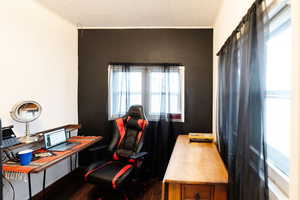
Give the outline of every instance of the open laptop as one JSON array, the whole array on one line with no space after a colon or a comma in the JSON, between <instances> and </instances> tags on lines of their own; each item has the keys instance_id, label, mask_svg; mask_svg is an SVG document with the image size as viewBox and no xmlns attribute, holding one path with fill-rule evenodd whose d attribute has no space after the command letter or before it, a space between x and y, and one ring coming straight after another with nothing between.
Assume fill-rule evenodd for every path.
<instances>
[{"instance_id":1,"label":"open laptop","mask_svg":"<svg viewBox=\"0 0 300 200\"><path fill-rule=\"evenodd\" d=\"M45 146L46 149L52 151L64 151L69 149L79 144L80 143L72 142L67 142L66 133L65 129L63 128L61 129L55 130L44 134L44 138Z\"/></svg>"}]
</instances>

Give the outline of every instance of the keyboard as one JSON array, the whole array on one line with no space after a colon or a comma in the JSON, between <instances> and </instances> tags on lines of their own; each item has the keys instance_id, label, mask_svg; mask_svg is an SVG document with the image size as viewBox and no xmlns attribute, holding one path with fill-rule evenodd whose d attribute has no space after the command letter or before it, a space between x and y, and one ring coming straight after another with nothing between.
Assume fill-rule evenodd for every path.
<instances>
[{"instance_id":1,"label":"keyboard","mask_svg":"<svg viewBox=\"0 0 300 200\"><path fill-rule=\"evenodd\" d=\"M16 137L10 137L12 138L7 138L3 139L3 148L5 148L13 146L17 144L21 144L20 143Z\"/></svg>"},{"instance_id":2,"label":"keyboard","mask_svg":"<svg viewBox=\"0 0 300 200\"><path fill-rule=\"evenodd\" d=\"M81 143L75 142L66 142L64 143L63 143L59 145L49 148L48 150L53 151L65 151L74 147L75 146L76 146Z\"/></svg>"}]
</instances>

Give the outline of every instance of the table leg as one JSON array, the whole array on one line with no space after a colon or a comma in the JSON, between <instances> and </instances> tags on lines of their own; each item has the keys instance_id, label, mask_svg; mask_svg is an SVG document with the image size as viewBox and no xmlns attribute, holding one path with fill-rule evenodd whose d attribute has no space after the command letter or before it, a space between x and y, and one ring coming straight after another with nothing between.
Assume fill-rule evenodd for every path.
<instances>
[{"instance_id":1,"label":"table leg","mask_svg":"<svg viewBox=\"0 0 300 200\"><path fill-rule=\"evenodd\" d=\"M28 173L28 181L29 195L29 200L32 200L32 196L31 183L31 175L32 174Z\"/></svg>"},{"instance_id":2,"label":"table leg","mask_svg":"<svg viewBox=\"0 0 300 200\"><path fill-rule=\"evenodd\" d=\"M45 198L45 194L46 180L46 170L45 168L43 175L43 184L42 195L42 199L44 200Z\"/></svg>"},{"instance_id":3,"label":"table leg","mask_svg":"<svg viewBox=\"0 0 300 200\"><path fill-rule=\"evenodd\" d=\"M70 157L70 172L74 171L73 170L72 159L72 154Z\"/></svg>"},{"instance_id":4,"label":"table leg","mask_svg":"<svg viewBox=\"0 0 300 200\"><path fill-rule=\"evenodd\" d=\"M77 166L78 154L77 152L75 155L75 170Z\"/></svg>"}]
</instances>

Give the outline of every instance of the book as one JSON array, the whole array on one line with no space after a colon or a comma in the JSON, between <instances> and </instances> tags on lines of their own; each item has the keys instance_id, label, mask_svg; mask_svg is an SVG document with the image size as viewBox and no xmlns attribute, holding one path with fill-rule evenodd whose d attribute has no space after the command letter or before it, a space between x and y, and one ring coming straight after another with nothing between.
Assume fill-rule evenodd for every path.
<instances>
[{"instance_id":1,"label":"book","mask_svg":"<svg viewBox=\"0 0 300 200\"><path fill-rule=\"evenodd\" d=\"M210 143L214 141L214 135L211 133L189 133L189 138L190 142L201 142Z\"/></svg>"}]
</instances>

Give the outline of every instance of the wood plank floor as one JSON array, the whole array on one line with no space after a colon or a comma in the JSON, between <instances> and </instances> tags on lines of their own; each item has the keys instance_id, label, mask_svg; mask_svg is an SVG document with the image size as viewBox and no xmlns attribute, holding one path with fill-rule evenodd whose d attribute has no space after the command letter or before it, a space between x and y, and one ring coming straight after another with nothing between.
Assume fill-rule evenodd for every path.
<instances>
[{"instance_id":1,"label":"wood plank floor","mask_svg":"<svg viewBox=\"0 0 300 200\"><path fill-rule=\"evenodd\" d=\"M51 186L47 188L46 195L46 200L97 200L96 194L102 193L101 188L98 188L94 185L89 184L84 182L82 173L77 173L75 172L63 178ZM155 180L151 180L144 183L142 183L132 187L130 187L134 189L130 193L133 200L161 200L161 181ZM105 191L108 195L105 200L119 200L118 195ZM36 196L35 195L34 200L42 199L42 194L40 194Z\"/></svg>"},{"instance_id":2,"label":"wood plank floor","mask_svg":"<svg viewBox=\"0 0 300 200\"><path fill-rule=\"evenodd\" d=\"M150 184L152 185L148 185L148 188L146 188L146 192L143 194L138 195L134 197L134 200L160 200L161 198L161 182L157 181ZM70 200L94 200L93 196L91 194L95 193L94 192L95 186L90 184L85 184L82 186L76 191L72 194L70 195L66 198L65 195L63 198L66 200L66 199ZM60 199L54 197L55 200Z\"/></svg>"}]
</instances>

